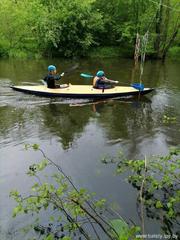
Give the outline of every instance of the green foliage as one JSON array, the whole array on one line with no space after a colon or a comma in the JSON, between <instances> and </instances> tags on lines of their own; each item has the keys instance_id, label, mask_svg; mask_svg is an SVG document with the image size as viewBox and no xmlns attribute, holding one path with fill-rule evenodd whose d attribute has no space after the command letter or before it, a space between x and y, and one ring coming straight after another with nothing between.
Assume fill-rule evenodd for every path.
<instances>
[{"instance_id":1,"label":"green foliage","mask_svg":"<svg viewBox=\"0 0 180 240\"><path fill-rule=\"evenodd\" d=\"M137 235L137 233L139 233L141 229L139 228L141 227L134 226L130 228L127 224L123 219L115 219L109 222L111 223L113 227L116 231L118 235L118 240L128 240L132 238L133 239L138 239L134 236Z\"/></svg>"},{"instance_id":2,"label":"green foliage","mask_svg":"<svg viewBox=\"0 0 180 240\"><path fill-rule=\"evenodd\" d=\"M80 0L73 1L71 0L67 1L65 0L58 3L57 10L53 9L52 22L53 20L56 24L54 31L56 35L54 39L54 45L58 50L59 53L69 57L73 55L84 55L87 51L92 45L96 44L93 34L97 32L102 30L103 26L102 18L100 13L92 11L92 1L78 1Z\"/></svg>"},{"instance_id":3,"label":"green foliage","mask_svg":"<svg viewBox=\"0 0 180 240\"><path fill-rule=\"evenodd\" d=\"M62 240L71 240L71 238L66 236L62 238L64 239Z\"/></svg>"},{"instance_id":4,"label":"green foliage","mask_svg":"<svg viewBox=\"0 0 180 240\"><path fill-rule=\"evenodd\" d=\"M168 56L173 59L180 59L180 47L179 46L175 46L169 49L169 51Z\"/></svg>"},{"instance_id":5,"label":"green foliage","mask_svg":"<svg viewBox=\"0 0 180 240\"><path fill-rule=\"evenodd\" d=\"M163 123L167 124L171 123L170 124L176 123L176 117L175 117L164 115L163 118Z\"/></svg>"},{"instance_id":6,"label":"green foliage","mask_svg":"<svg viewBox=\"0 0 180 240\"><path fill-rule=\"evenodd\" d=\"M103 28L103 24L101 14L92 10L92 5L93 1L66 0L58 1L54 4L50 1L49 3L39 0L34 0L30 2L28 0L20 1L2 0L0 4L0 11L1 19L0 34L1 38L0 47L0 55L7 55L11 57L25 57L26 55L45 54L50 54L67 56L78 55L84 55L91 46L96 43L94 35Z\"/></svg>"},{"instance_id":7,"label":"green foliage","mask_svg":"<svg viewBox=\"0 0 180 240\"><path fill-rule=\"evenodd\" d=\"M118 163L117 172L120 173L124 173L126 170L131 172L128 177L128 181L136 188L140 191L140 196L139 200L141 205L143 203L146 207L147 216L163 220L163 228L165 232L171 233L171 227L173 230L173 224L178 223L179 219L179 212L180 192L179 187L180 171L179 173L180 165L180 158L179 160L180 152L180 148L171 148L168 155L161 157L154 157L150 159L142 160L128 160L124 159Z\"/></svg>"},{"instance_id":8,"label":"green foliage","mask_svg":"<svg viewBox=\"0 0 180 240\"><path fill-rule=\"evenodd\" d=\"M43 0L24 0L22 1L0 0L0 14L1 18L0 33L0 56L6 56L19 58L36 57L44 55L47 56L64 56L68 57L77 56L86 56L90 54L93 58L99 56L105 57L124 56L132 57L134 51L134 47L137 31L142 35L148 30L150 34L147 49L147 53L151 56L160 57L168 51L169 47L174 46L170 51L170 56L174 56L179 57L179 36L176 32L178 28L178 6L170 11L171 7L177 4L178 0L162 1L167 7L163 7L161 12L159 9L159 5L151 1L125 0L114 0L110 1L104 0L63 0L59 1ZM96 51L98 48L99 54Z\"/></svg>"},{"instance_id":9,"label":"green foliage","mask_svg":"<svg viewBox=\"0 0 180 240\"><path fill-rule=\"evenodd\" d=\"M113 227L117 232L119 237L119 240L121 239L124 240L128 240L129 236L128 235L129 231L129 227L128 226L123 220L119 219L115 219L111 221L111 223Z\"/></svg>"},{"instance_id":10,"label":"green foliage","mask_svg":"<svg viewBox=\"0 0 180 240\"><path fill-rule=\"evenodd\" d=\"M2 0L0 3L0 11L1 19L0 34L2 41L6 43L7 48L5 54L11 57L27 57L28 53L35 52L39 51L38 46L35 29L38 24L42 19L42 13L44 16L45 9L42 5L39 0L38 1L34 0L30 2L26 0L24 1L18 1Z\"/></svg>"},{"instance_id":11,"label":"green foliage","mask_svg":"<svg viewBox=\"0 0 180 240\"><path fill-rule=\"evenodd\" d=\"M116 218L106 223L107 215L104 216L106 199L95 200L93 194L89 194L86 189L77 189L70 178L66 176L62 169L47 158L37 144L24 146L27 149L31 149L40 151L45 159L38 163L31 165L28 172L29 175L37 178L38 182L34 183L31 188L31 192L29 196L24 197L16 190L11 191L10 196L13 197L17 204L13 211L13 218L19 214L38 213L43 210L53 210L58 211L58 216L53 214L48 217L51 224L57 225L57 223L62 224L66 218L66 224L62 227L70 232L66 235L60 235L65 239L71 239L73 233L79 232L85 236L90 234L84 230L84 225L92 221L95 227L102 227L109 239L119 239L124 240L134 238L137 232L140 232L140 228L135 226L131 227L122 219ZM147 217L161 219L163 232L172 234L173 230L174 224L179 224L179 212L180 192L179 188L180 170L180 148L171 148L169 152L166 156L151 157L150 159L128 160L124 158L118 162L117 169L118 174L127 171L132 174L128 174L128 180L133 186L139 190L139 203L145 205ZM41 181L38 173L44 170L49 164L53 165L57 168L59 172L51 177L50 182ZM36 225L34 230L45 236L45 239L54 239L57 234L60 230L55 228L55 233L52 227L41 227L41 225ZM123 158L121 152L119 157Z\"/></svg>"},{"instance_id":12,"label":"green foliage","mask_svg":"<svg viewBox=\"0 0 180 240\"><path fill-rule=\"evenodd\" d=\"M45 240L54 240L54 238L52 234L48 235L48 236L43 239Z\"/></svg>"}]
</instances>

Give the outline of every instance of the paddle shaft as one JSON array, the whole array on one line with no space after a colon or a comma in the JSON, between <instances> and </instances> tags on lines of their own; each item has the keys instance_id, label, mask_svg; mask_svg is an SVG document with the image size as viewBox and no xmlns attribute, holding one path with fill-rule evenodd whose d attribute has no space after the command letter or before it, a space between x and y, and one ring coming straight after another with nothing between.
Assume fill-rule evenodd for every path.
<instances>
[{"instance_id":1,"label":"paddle shaft","mask_svg":"<svg viewBox=\"0 0 180 240\"><path fill-rule=\"evenodd\" d=\"M79 64L78 63L73 66L67 69L62 73L67 74L73 71L78 68Z\"/></svg>"},{"instance_id":2,"label":"paddle shaft","mask_svg":"<svg viewBox=\"0 0 180 240\"><path fill-rule=\"evenodd\" d=\"M115 83L115 84L119 82L118 81L107 79L103 80L104 82Z\"/></svg>"}]
</instances>

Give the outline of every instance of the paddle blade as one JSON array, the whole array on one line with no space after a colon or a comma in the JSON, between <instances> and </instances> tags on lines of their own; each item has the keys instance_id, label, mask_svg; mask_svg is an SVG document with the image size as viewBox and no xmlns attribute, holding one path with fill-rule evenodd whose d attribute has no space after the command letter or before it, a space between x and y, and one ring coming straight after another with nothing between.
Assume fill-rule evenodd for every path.
<instances>
[{"instance_id":1,"label":"paddle blade","mask_svg":"<svg viewBox=\"0 0 180 240\"><path fill-rule=\"evenodd\" d=\"M81 73L80 76L86 78L90 78L95 77L93 75L85 74L86 73Z\"/></svg>"},{"instance_id":2,"label":"paddle blade","mask_svg":"<svg viewBox=\"0 0 180 240\"><path fill-rule=\"evenodd\" d=\"M140 91L143 91L144 89L144 84L140 83L135 83L131 84L131 86Z\"/></svg>"}]
</instances>

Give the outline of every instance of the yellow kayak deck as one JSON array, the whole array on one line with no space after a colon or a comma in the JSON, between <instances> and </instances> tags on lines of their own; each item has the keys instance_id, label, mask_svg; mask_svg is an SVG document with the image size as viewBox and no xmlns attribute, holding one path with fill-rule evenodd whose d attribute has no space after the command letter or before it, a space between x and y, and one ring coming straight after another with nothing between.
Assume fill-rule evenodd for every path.
<instances>
[{"instance_id":1,"label":"yellow kayak deck","mask_svg":"<svg viewBox=\"0 0 180 240\"><path fill-rule=\"evenodd\" d=\"M154 90L153 88L144 88L144 89L140 91L130 86L117 86L113 88L109 89L96 89L91 86L93 85L74 85L70 84L66 87L58 88L54 89L46 88L48 87L43 85L35 86L12 86L12 89L23 92L42 96L52 97L56 97L77 98L106 98L121 97L125 96L142 95L146 94Z\"/></svg>"}]
</instances>

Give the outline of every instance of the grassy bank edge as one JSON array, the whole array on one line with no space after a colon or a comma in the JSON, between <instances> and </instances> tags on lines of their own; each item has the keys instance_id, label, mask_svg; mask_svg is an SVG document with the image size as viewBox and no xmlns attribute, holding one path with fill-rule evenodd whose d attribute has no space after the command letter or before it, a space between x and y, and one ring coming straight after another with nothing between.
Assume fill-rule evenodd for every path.
<instances>
[{"instance_id":1,"label":"grassy bank edge","mask_svg":"<svg viewBox=\"0 0 180 240\"><path fill-rule=\"evenodd\" d=\"M135 49L127 47L111 46L107 46L103 47L97 47L90 49L88 53L83 57L96 58L111 58L115 57L128 58L133 58L134 50ZM33 52L22 50L12 50L9 54L2 53L0 48L0 57L1 59L5 58L20 59L40 59L45 57L49 58L56 57L64 57L62 56L56 56L56 53L44 55L42 53L38 52ZM169 49L169 51L167 57L168 58L175 60L180 61L180 47L178 46L174 46ZM148 53L148 51L146 55L148 59L153 59L153 53Z\"/></svg>"}]
</instances>

